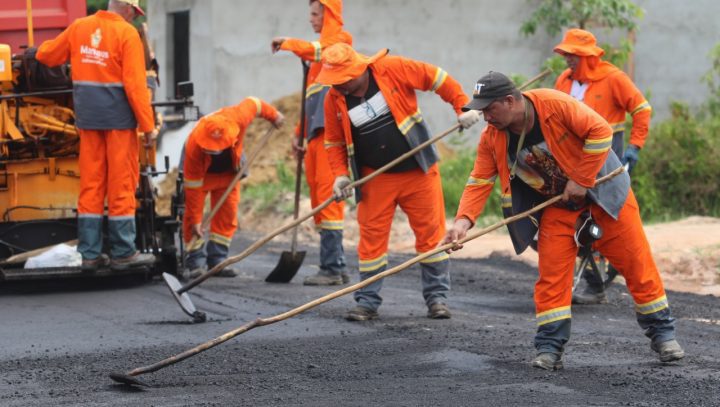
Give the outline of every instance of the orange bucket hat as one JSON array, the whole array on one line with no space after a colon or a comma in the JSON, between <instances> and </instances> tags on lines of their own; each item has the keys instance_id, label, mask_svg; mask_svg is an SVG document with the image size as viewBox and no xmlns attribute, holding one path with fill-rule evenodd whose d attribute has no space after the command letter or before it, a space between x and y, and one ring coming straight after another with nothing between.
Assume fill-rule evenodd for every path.
<instances>
[{"instance_id":1,"label":"orange bucket hat","mask_svg":"<svg viewBox=\"0 0 720 407\"><path fill-rule=\"evenodd\" d=\"M566 53L581 56L595 56L599 57L604 54L604 50L596 45L596 39L592 33L581 29L569 29L566 33L561 43L555 46L554 52L559 53Z\"/></svg>"},{"instance_id":2,"label":"orange bucket hat","mask_svg":"<svg viewBox=\"0 0 720 407\"><path fill-rule=\"evenodd\" d=\"M204 129L198 138L197 143L202 149L210 151L221 151L230 147L235 143L239 129L238 125L223 115L219 114L214 114L203 119L204 123Z\"/></svg>"},{"instance_id":3,"label":"orange bucket hat","mask_svg":"<svg viewBox=\"0 0 720 407\"><path fill-rule=\"evenodd\" d=\"M343 43L338 43L329 47L322 52L322 69L316 80L319 83L327 85L336 85L344 83L356 78L365 72L368 66L387 54L389 50L385 49L380 50L374 55L370 57L366 56L355 51L350 45Z\"/></svg>"}]
</instances>

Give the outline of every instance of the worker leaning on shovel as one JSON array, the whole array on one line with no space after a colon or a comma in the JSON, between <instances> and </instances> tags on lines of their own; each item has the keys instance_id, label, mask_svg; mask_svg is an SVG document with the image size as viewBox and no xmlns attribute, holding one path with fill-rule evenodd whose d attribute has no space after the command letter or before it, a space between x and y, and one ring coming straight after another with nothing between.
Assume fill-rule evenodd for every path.
<instances>
[{"instance_id":1,"label":"worker leaning on shovel","mask_svg":"<svg viewBox=\"0 0 720 407\"><path fill-rule=\"evenodd\" d=\"M313 209L332 196L334 177L328 162L327 153L324 147L324 100L329 87L315 81L321 69L320 58L322 50L338 42L352 44L352 37L348 32L343 30L342 9L342 0L310 0L310 22L314 31L320 34L319 40L311 42L294 38L280 37L274 38L271 45L273 53L283 50L292 52L303 60L311 62L307 76L305 102L306 128L302 132L298 124L292 144L298 160L304 154L305 173L310 192L311 204ZM305 277L304 285L337 285L349 282L343 246L344 201L334 202L314 216L314 222L320 233L320 270L314 275ZM304 133L307 140L307 149L300 148L299 138Z\"/></svg>"},{"instance_id":2,"label":"worker leaning on shovel","mask_svg":"<svg viewBox=\"0 0 720 407\"><path fill-rule=\"evenodd\" d=\"M285 117L271 105L255 97L248 97L237 105L223 108L202 118L197 124L189 136L184 149L184 167L185 210L183 221L183 238L187 245L196 237L193 247L188 247L186 267L190 272L190 277L195 278L206 271L206 267L212 268L227 258L232 238L237 228L237 207L240 199L239 184L236 184L211 221L209 240L206 246L201 226L206 195L210 194L211 207L215 207L218 201L232 182L240 166L243 149L243 140L247 127L256 117L260 117L272 123L277 128L281 126ZM219 273L220 276L233 277L238 273L227 267Z\"/></svg>"},{"instance_id":3,"label":"worker leaning on shovel","mask_svg":"<svg viewBox=\"0 0 720 407\"><path fill-rule=\"evenodd\" d=\"M475 163L462 196L454 223L442 243L450 243L463 238L481 213L497 179L501 182L503 210L505 217L521 212L562 193L564 205L545 208L541 216L531 219L527 218L509 225L510 235L518 254L525 250L536 235L539 258L539 278L535 286L537 329L535 340L537 355L531 365L549 370L561 369L563 349L570 336L573 270L578 248L574 239L576 221L581 212L588 209L604 233L595 246L624 276L635 303L637 321L651 341L651 348L658 353L662 363L684 358L684 352L676 340L674 323L662 283L643 230L637 202L630 186L629 176L624 173L603 184L595 186L595 180L622 165L612 149L612 129L601 116L585 105L558 90L542 89L521 93L505 75L491 71L477 82L472 102L462 109L481 110L488 125L481 135Z\"/></svg>"},{"instance_id":4,"label":"worker leaning on shovel","mask_svg":"<svg viewBox=\"0 0 720 407\"><path fill-rule=\"evenodd\" d=\"M80 137L79 165L80 169L80 195L78 201L78 250L82 256L82 270L90 272L109 264L112 270L122 270L134 267L154 264L155 258L151 253L138 253L135 244L135 193L139 178L137 130L144 133L146 141L151 140L154 121L146 79L143 46L137 31L129 22L144 14L136 0L110 0L107 11L102 10L93 15L76 20L55 39L44 42L38 49L37 60L49 66L59 65L70 59L72 68L74 110ZM108 211L108 228L111 260L102 251L102 233L106 196Z\"/></svg>"},{"instance_id":5,"label":"worker leaning on shovel","mask_svg":"<svg viewBox=\"0 0 720 407\"><path fill-rule=\"evenodd\" d=\"M334 184L335 196L346 197L353 192L343 189L351 183L350 177L359 178L365 176L430 138L429 133L417 104L416 90L433 91L453 107L463 128L468 128L480 120L477 111L461 113L460 109L468 100L459 83L439 67L397 56L386 56L388 50L382 50L371 57L361 55L346 44L336 44L322 52L323 68L316 81L332 86L325 99L325 141L331 166L336 177ZM407 215L416 238L416 249L419 254L435 249L445 232L444 204L436 148L431 146L363 185L357 193L358 207L357 216L360 229L360 239L358 247L360 278L364 280L384 271L387 266L388 241L395 209L399 205ZM446 302L450 284L449 273L449 256L442 252L421 261L423 294L430 318L450 318L450 312ZM360 321L375 318L382 299L379 294L382 284L380 280L354 293L357 306L346 315L347 320Z\"/></svg>"},{"instance_id":6,"label":"worker leaning on shovel","mask_svg":"<svg viewBox=\"0 0 720 407\"><path fill-rule=\"evenodd\" d=\"M557 79L555 89L566 93L589 106L606 120L613 129L612 149L632 171L639 158L639 151L644 146L649 130L652 108L642 93L624 72L609 62L599 60L605 51L596 45L596 39L592 33L579 29L569 29L561 42L553 50L565 58L568 68ZM573 304L597 304L607 302L603 281L591 268L582 273L587 285L584 291L573 293ZM624 148L624 136L626 113L632 116L632 128L627 148Z\"/></svg>"}]
</instances>

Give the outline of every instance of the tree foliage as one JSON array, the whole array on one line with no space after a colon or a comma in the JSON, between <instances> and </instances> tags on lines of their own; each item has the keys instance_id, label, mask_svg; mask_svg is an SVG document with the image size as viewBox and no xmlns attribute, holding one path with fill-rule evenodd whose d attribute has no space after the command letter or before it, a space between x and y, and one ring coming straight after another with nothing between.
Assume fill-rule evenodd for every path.
<instances>
[{"instance_id":1,"label":"tree foliage","mask_svg":"<svg viewBox=\"0 0 720 407\"><path fill-rule=\"evenodd\" d=\"M527 36L534 35L540 27L544 27L546 32L551 36L555 36L565 28L572 27L586 29L590 27L621 28L628 30L636 29L636 21L643 17L643 10L630 0L540 0L539 5L530 18L521 25L521 33Z\"/></svg>"}]
</instances>

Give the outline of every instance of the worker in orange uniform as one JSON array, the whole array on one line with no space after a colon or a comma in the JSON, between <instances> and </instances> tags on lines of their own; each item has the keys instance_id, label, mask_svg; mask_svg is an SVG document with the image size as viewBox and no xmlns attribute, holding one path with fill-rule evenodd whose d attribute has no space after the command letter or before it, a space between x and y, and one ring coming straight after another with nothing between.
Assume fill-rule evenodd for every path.
<instances>
[{"instance_id":1,"label":"worker in orange uniform","mask_svg":"<svg viewBox=\"0 0 720 407\"><path fill-rule=\"evenodd\" d=\"M292 52L310 65L306 83L305 116L306 128L302 132L298 125L292 145L298 159L304 158L306 177L310 192L311 206L315 208L333 195L334 176L328 162L327 153L324 147L324 116L323 111L325 95L330 87L316 82L316 78L321 69L320 58L322 50L333 44L340 42L352 44L352 36L343 30L342 7L342 0L311 0L309 4L310 8L310 22L314 31L320 34L319 40L310 42L295 38L279 37L273 39L271 45L273 53L283 50ZM314 216L314 222L320 233L320 270L314 275L305 277L304 285L337 285L349 282L342 242L343 236L344 201L334 202ZM299 138L303 133L307 140L307 149L301 148Z\"/></svg>"},{"instance_id":2,"label":"worker in orange uniform","mask_svg":"<svg viewBox=\"0 0 720 407\"><path fill-rule=\"evenodd\" d=\"M108 257L101 253L104 203L107 197L109 242L111 247L110 268L117 270L151 264L156 260L152 254L138 253L135 244L135 193L139 178L137 130L144 133L147 143L152 136L154 121L146 79L143 46L137 31L130 23L136 17L144 14L138 5L138 0L110 0L107 11L102 10L93 15L76 20L54 40L44 42L38 49L37 59L46 65L55 66L70 60L72 68L74 107L80 138L79 164L80 168L80 194L78 204L78 250L82 255L82 270L91 271L108 264Z\"/></svg>"},{"instance_id":3,"label":"worker in orange uniform","mask_svg":"<svg viewBox=\"0 0 720 407\"><path fill-rule=\"evenodd\" d=\"M574 238L576 221L583 211L589 210L604 234L596 243L598 250L611 261L625 278L629 290L635 302L637 321L651 341L651 348L658 353L662 363L684 358L684 352L675 339L675 329L663 284L653 259L642 226L637 202L631 189L629 176L625 172L602 184L596 185L596 178L607 174L623 165L611 149L612 129L604 119L590 108L564 93L550 89L539 89L521 93L505 75L492 71L477 82L473 99L464 109L481 110L488 125L481 135L475 163L462 196L453 226L444 238L443 243L456 242L464 237L482 211L496 180L500 181L504 216L508 217L530 208L554 196L562 194L562 204L548 207L539 215L509 224L510 236L518 254L532 244L536 235L539 258L539 278L536 283L534 296L536 308L537 330L534 343L538 353L531 365L549 370L562 369L562 352L570 336L573 271L577 248Z\"/></svg>"},{"instance_id":4,"label":"worker in orange uniform","mask_svg":"<svg viewBox=\"0 0 720 407\"><path fill-rule=\"evenodd\" d=\"M281 126L284 120L284 116L269 104L255 97L248 97L235 106L225 107L201 119L190 134L184 148L183 166L184 172L185 207L183 222L183 239L188 246L193 237L198 237L194 245L188 248L186 267L190 272L190 278L195 277L212 268L226 259L233 236L237 228L237 207L240 199L239 184L236 184L211 221L209 240L206 247L201 226L205 201L209 192L211 206L215 207L218 201L228 188L240 168L243 150L243 139L247 128L256 117L260 117L272 123L277 128ZM220 276L233 277L238 273L228 267L217 274Z\"/></svg>"},{"instance_id":5,"label":"worker in orange uniform","mask_svg":"<svg viewBox=\"0 0 720 407\"><path fill-rule=\"evenodd\" d=\"M579 29L569 29L554 51L565 58L568 68L557 79L555 88L572 96L590 107L604 118L611 126L613 130L612 149L632 171L639 158L639 151L644 145L648 134L652 108L642 93L624 72L609 62L599 60L605 51L596 45L596 40L592 33ZM582 273L587 285L584 290L575 292L573 296L573 304L597 304L607 302L603 281L591 268ZM624 149L624 136L626 113L632 116L632 126L628 146Z\"/></svg>"},{"instance_id":6,"label":"worker in orange uniform","mask_svg":"<svg viewBox=\"0 0 720 407\"><path fill-rule=\"evenodd\" d=\"M325 100L325 141L331 166L335 175L334 193L337 198L346 198L353 192L346 189L352 177L358 179L381 167L430 138L430 134L417 105L416 90L433 91L453 107L463 128L468 128L479 120L479 114L474 111L463 113L459 110L468 100L457 81L441 68L425 63L397 56L388 56L385 49L370 57L359 54L348 45L340 43L327 48L322 55L323 68L316 81L332 86ZM360 276L363 281L383 271L387 268L388 241L394 213L398 205L406 213L416 238L416 249L419 254L435 248L445 232L444 205L436 146L429 146L391 169L367 182L357 192L360 239L358 250ZM430 318L450 318L451 314L446 302L449 289L449 256L444 252L421 261L423 294ZM356 307L346 314L347 320L360 321L375 318L382 300L380 293L382 279L355 292Z\"/></svg>"}]
</instances>

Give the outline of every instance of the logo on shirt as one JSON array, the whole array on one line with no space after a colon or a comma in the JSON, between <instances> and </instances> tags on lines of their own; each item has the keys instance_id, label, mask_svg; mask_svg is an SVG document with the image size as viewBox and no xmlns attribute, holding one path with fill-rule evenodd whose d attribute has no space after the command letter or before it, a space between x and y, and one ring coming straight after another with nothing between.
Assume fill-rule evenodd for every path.
<instances>
[{"instance_id":1,"label":"logo on shirt","mask_svg":"<svg viewBox=\"0 0 720 407\"><path fill-rule=\"evenodd\" d=\"M100 28L97 28L95 32L91 34L91 46L94 48L98 48L102 39L102 33Z\"/></svg>"},{"instance_id":2,"label":"logo on shirt","mask_svg":"<svg viewBox=\"0 0 720 407\"><path fill-rule=\"evenodd\" d=\"M473 94L474 96L478 96L481 92L482 87L487 85L483 83L476 83Z\"/></svg>"}]
</instances>

